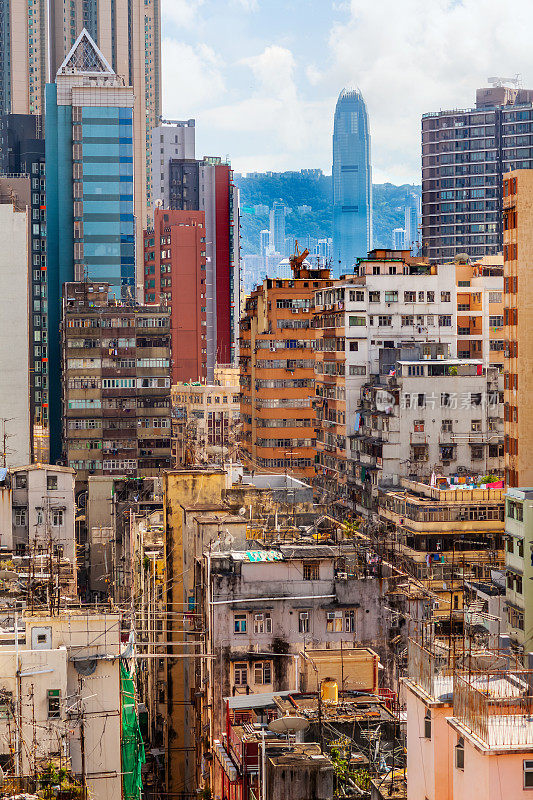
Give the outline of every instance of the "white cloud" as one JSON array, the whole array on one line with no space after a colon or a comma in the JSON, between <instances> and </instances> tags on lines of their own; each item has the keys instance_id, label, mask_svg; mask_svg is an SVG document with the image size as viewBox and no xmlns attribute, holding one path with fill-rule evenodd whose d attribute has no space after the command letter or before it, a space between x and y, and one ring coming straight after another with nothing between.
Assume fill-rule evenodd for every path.
<instances>
[{"instance_id":1,"label":"white cloud","mask_svg":"<svg viewBox=\"0 0 533 800\"><path fill-rule=\"evenodd\" d=\"M248 70L251 78L251 91L248 97L206 109L199 117L198 127L208 126L210 130L220 132L220 140L228 142L228 135L233 131L239 135L239 142L233 142L234 150L230 155L237 170L246 171L265 169L294 169L316 163L316 158L309 159L308 153L319 132L326 133L330 128L329 107L320 102L304 102L295 79L296 63L292 51L277 45L269 45L258 55L240 60L237 65Z\"/></svg>"},{"instance_id":2,"label":"white cloud","mask_svg":"<svg viewBox=\"0 0 533 800\"><path fill-rule=\"evenodd\" d=\"M246 11L254 11L258 9L258 0L234 0L235 4L242 8Z\"/></svg>"},{"instance_id":3,"label":"white cloud","mask_svg":"<svg viewBox=\"0 0 533 800\"><path fill-rule=\"evenodd\" d=\"M336 98L344 85L355 84L363 91L370 115L374 177L376 181L412 182L420 180L420 119L423 112L474 105L476 88L485 85L489 75L524 73L524 85L530 85L530 32L533 26L533 0L514 0L512 13L505 13L499 0L339 0L330 3L332 18L343 20L323 29L324 47L298 48L308 32L316 33L312 7L323 9L326 0L306 0L310 12L303 18L297 45L286 46L286 20L282 15L271 23L267 35L256 24L257 17L242 12L258 10L259 0L163 0L164 27L164 103L166 116L197 117L197 135L210 152L229 153L238 170L297 169L308 165L331 169L331 136ZM228 29L239 31L233 53L237 51L244 36L253 56L235 62L231 49L217 41L218 32L211 24L213 4L223 3ZM224 64L217 54L219 47L228 55ZM171 41L168 34L171 26L179 26ZM180 37L180 26L189 33ZM269 10L266 2L260 12Z\"/></svg>"},{"instance_id":4,"label":"white cloud","mask_svg":"<svg viewBox=\"0 0 533 800\"><path fill-rule=\"evenodd\" d=\"M164 116L175 118L188 118L195 115L206 103L211 103L219 99L226 92L221 61L213 49L204 44L195 47L166 37L162 43L162 55L164 63L163 82Z\"/></svg>"},{"instance_id":5,"label":"white cloud","mask_svg":"<svg viewBox=\"0 0 533 800\"><path fill-rule=\"evenodd\" d=\"M334 25L328 42L334 63L319 76L319 67L308 68L308 77L318 86L338 91L346 84L353 83L362 89L369 110L375 180L420 180L420 118L422 113L446 108L471 107L475 101L475 89L486 84L488 76L496 74L512 75L530 67L530 32L533 21L533 5L530 0L515 0L512 14L502 14L502 5L495 0L381 0L351 0L349 23Z\"/></svg>"},{"instance_id":6,"label":"white cloud","mask_svg":"<svg viewBox=\"0 0 533 800\"><path fill-rule=\"evenodd\" d=\"M162 0L162 22L163 34L165 31L166 24L170 23L175 25L179 28L184 28L188 29L194 26L197 21L197 14L199 9L203 4L205 0Z\"/></svg>"}]
</instances>

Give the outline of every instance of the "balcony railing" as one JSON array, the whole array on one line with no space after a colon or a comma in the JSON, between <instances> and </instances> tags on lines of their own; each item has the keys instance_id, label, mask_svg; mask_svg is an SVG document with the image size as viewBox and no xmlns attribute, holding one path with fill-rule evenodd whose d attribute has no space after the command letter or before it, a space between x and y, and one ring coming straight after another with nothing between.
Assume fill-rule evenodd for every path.
<instances>
[{"instance_id":1,"label":"balcony railing","mask_svg":"<svg viewBox=\"0 0 533 800\"><path fill-rule=\"evenodd\" d=\"M533 746L533 670L511 670L464 673L456 673L453 680L454 704L454 716L466 727L489 747Z\"/></svg>"}]
</instances>

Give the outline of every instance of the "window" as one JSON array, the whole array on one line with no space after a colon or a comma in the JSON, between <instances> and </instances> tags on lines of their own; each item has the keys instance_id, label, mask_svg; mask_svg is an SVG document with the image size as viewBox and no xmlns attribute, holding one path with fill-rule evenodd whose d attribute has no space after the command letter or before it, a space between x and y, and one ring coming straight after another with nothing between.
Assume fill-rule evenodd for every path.
<instances>
[{"instance_id":1,"label":"window","mask_svg":"<svg viewBox=\"0 0 533 800\"><path fill-rule=\"evenodd\" d=\"M61 717L60 709L60 689L50 689L47 691L48 709L48 719L56 719Z\"/></svg>"},{"instance_id":2,"label":"window","mask_svg":"<svg viewBox=\"0 0 533 800\"><path fill-rule=\"evenodd\" d=\"M349 375L352 376L358 376L365 375L366 373L366 366L354 365L350 365L349 368Z\"/></svg>"},{"instance_id":3,"label":"window","mask_svg":"<svg viewBox=\"0 0 533 800\"><path fill-rule=\"evenodd\" d=\"M234 668L234 684L237 686L246 686L248 681L248 668L246 662L236 662Z\"/></svg>"},{"instance_id":4,"label":"window","mask_svg":"<svg viewBox=\"0 0 533 800\"><path fill-rule=\"evenodd\" d=\"M345 632L351 633L355 633L356 629L356 617L354 608L344 612L344 628Z\"/></svg>"},{"instance_id":5,"label":"window","mask_svg":"<svg viewBox=\"0 0 533 800\"><path fill-rule=\"evenodd\" d=\"M326 632L342 632L343 628L343 619L341 611L334 611L332 612L327 612L326 621Z\"/></svg>"},{"instance_id":6,"label":"window","mask_svg":"<svg viewBox=\"0 0 533 800\"><path fill-rule=\"evenodd\" d=\"M424 737L427 739L431 739L431 713L430 709L427 709L424 718Z\"/></svg>"},{"instance_id":7,"label":"window","mask_svg":"<svg viewBox=\"0 0 533 800\"><path fill-rule=\"evenodd\" d=\"M63 523L63 511L61 510L57 510L57 509L53 511L52 516L52 524L54 527L58 527L62 525Z\"/></svg>"},{"instance_id":8,"label":"window","mask_svg":"<svg viewBox=\"0 0 533 800\"><path fill-rule=\"evenodd\" d=\"M303 579L310 581L319 579L319 564L314 562L303 562Z\"/></svg>"},{"instance_id":9,"label":"window","mask_svg":"<svg viewBox=\"0 0 533 800\"><path fill-rule=\"evenodd\" d=\"M27 488L27 474L25 473L17 473L15 477L15 488L19 489L23 489Z\"/></svg>"},{"instance_id":10,"label":"window","mask_svg":"<svg viewBox=\"0 0 533 800\"><path fill-rule=\"evenodd\" d=\"M270 661L265 661L261 662L256 662L254 666L254 683L262 685L272 683L272 666Z\"/></svg>"},{"instance_id":11,"label":"window","mask_svg":"<svg viewBox=\"0 0 533 800\"><path fill-rule=\"evenodd\" d=\"M441 430L444 432L452 432L453 428L453 421L449 419L443 419L442 422L441 426ZM449 398L449 395L446 396Z\"/></svg>"},{"instance_id":12,"label":"window","mask_svg":"<svg viewBox=\"0 0 533 800\"><path fill-rule=\"evenodd\" d=\"M25 508L19 508L15 509L14 518L14 524L18 527L22 527L26 526L27 522L27 513Z\"/></svg>"},{"instance_id":13,"label":"window","mask_svg":"<svg viewBox=\"0 0 533 800\"><path fill-rule=\"evenodd\" d=\"M397 302L398 300L398 292L396 291L385 291L385 302Z\"/></svg>"},{"instance_id":14,"label":"window","mask_svg":"<svg viewBox=\"0 0 533 800\"><path fill-rule=\"evenodd\" d=\"M435 300L435 292L433 291L427 291L426 298L428 303L433 303Z\"/></svg>"},{"instance_id":15,"label":"window","mask_svg":"<svg viewBox=\"0 0 533 800\"><path fill-rule=\"evenodd\" d=\"M424 420L415 420L414 423L414 432L424 432Z\"/></svg>"},{"instance_id":16,"label":"window","mask_svg":"<svg viewBox=\"0 0 533 800\"><path fill-rule=\"evenodd\" d=\"M450 302L451 300L451 295L449 291L441 291L441 302Z\"/></svg>"},{"instance_id":17,"label":"window","mask_svg":"<svg viewBox=\"0 0 533 800\"><path fill-rule=\"evenodd\" d=\"M446 327L451 327L452 323L452 320L451 315L439 315L439 326Z\"/></svg>"},{"instance_id":18,"label":"window","mask_svg":"<svg viewBox=\"0 0 533 800\"><path fill-rule=\"evenodd\" d=\"M365 317L357 316L349 316L349 326L365 326Z\"/></svg>"},{"instance_id":19,"label":"window","mask_svg":"<svg viewBox=\"0 0 533 800\"><path fill-rule=\"evenodd\" d=\"M247 618L246 614L235 614L234 617L234 632L237 634L245 634L247 626Z\"/></svg>"},{"instance_id":20,"label":"window","mask_svg":"<svg viewBox=\"0 0 533 800\"><path fill-rule=\"evenodd\" d=\"M500 292L491 291L490 293L489 291L489 303L501 303L502 301L502 293Z\"/></svg>"},{"instance_id":21,"label":"window","mask_svg":"<svg viewBox=\"0 0 533 800\"><path fill-rule=\"evenodd\" d=\"M463 737L459 737L457 744L455 748L455 765L457 769L464 770L464 741Z\"/></svg>"},{"instance_id":22,"label":"window","mask_svg":"<svg viewBox=\"0 0 533 800\"><path fill-rule=\"evenodd\" d=\"M416 300L416 292L414 291L405 291L404 294L404 302L409 303L414 303Z\"/></svg>"},{"instance_id":23,"label":"window","mask_svg":"<svg viewBox=\"0 0 533 800\"><path fill-rule=\"evenodd\" d=\"M524 759L523 764L523 771L524 779L523 783L524 789L529 788L533 788L533 760Z\"/></svg>"},{"instance_id":24,"label":"window","mask_svg":"<svg viewBox=\"0 0 533 800\"><path fill-rule=\"evenodd\" d=\"M380 301L380 292L378 291L370 291L369 294L369 302L374 303L379 303Z\"/></svg>"},{"instance_id":25,"label":"window","mask_svg":"<svg viewBox=\"0 0 533 800\"><path fill-rule=\"evenodd\" d=\"M354 352L358 351L358 342L356 341L350 341L349 346L349 348L350 352Z\"/></svg>"},{"instance_id":26,"label":"window","mask_svg":"<svg viewBox=\"0 0 533 800\"><path fill-rule=\"evenodd\" d=\"M482 430L482 424L481 420L472 420L471 423L471 431L474 432L481 432Z\"/></svg>"},{"instance_id":27,"label":"window","mask_svg":"<svg viewBox=\"0 0 533 800\"><path fill-rule=\"evenodd\" d=\"M267 634L272 632L272 619L270 614L254 614L254 634Z\"/></svg>"},{"instance_id":28,"label":"window","mask_svg":"<svg viewBox=\"0 0 533 800\"><path fill-rule=\"evenodd\" d=\"M305 611L299 613L299 632L304 634L309 632L309 612Z\"/></svg>"},{"instance_id":29,"label":"window","mask_svg":"<svg viewBox=\"0 0 533 800\"><path fill-rule=\"evenodd\" d=\"M392 316L386 315L379 315L378 318L378 325L381 326L392 326Z\"/></svg>"},{"instance_id":30,"label":"window","mask_svg":"<svg viewBox=\"0 0 533 800\"><path fill-rule=\"evenodd\" d=\"M58 484L58 480L57 475L47 475L47 490L57 490Z\"/></svg>"}]
</instances>

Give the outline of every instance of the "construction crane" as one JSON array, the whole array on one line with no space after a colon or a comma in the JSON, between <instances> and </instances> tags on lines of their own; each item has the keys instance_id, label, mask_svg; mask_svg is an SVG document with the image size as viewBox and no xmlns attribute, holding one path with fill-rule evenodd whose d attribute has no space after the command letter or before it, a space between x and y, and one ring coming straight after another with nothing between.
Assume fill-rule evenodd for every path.
<instances>
[{"instance_id":1,"label":"construction crane","mask_svg":"<svg viewBox=\"0 0 533 800\"><path fill-rule=\"evenodd\" d=\"M295 241L295 254L291 255L289 259L291 267L295 270L300 268L308 255L309 255L309 251L306 247L301 253L300 251L297 239Z\"/></svg>"}]
</instances>

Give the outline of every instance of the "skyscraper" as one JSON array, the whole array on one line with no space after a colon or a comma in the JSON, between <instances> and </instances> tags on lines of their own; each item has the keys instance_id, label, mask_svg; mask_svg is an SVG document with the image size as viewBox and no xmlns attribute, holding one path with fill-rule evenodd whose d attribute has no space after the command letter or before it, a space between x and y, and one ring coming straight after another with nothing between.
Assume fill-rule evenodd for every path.
<instances>
[{"instance_id":1,"label":"skyscraper","mask_svg":"<svg viewBox=\"0 0 533 800\"><path fill-rule=\"evenodd\" d=\"M333 269L336 274L352 270L357 257L365 257L372 246L372 191L369 122L365 103L359 89L343 89L339 96L336 107L334 121L333 148Z\"/></svg>"},{"instance_id":2,"label":"skyscraper","mask_svg":"<svg viewBox=\"0 0 533 800\"><path fill-rule=\"evenodd\" d=\"M406 198L405 215L405 227L404 247L410 249L413 255L417 255L420 247L420 198L409 191Z\"/></svg>"},{"instance_id":3,"label":"skyscraper","mask_svg":"<svg viewBox=\"0 0 533 800\"><path fill-rule=\"evenodd\" d=\"M108 283L115 297L135 298L133 136L133 91L113 70L85 29L58 70L56 82L46 86L46 197L47 219L50 400L50 424L52 457L56 456L60 433L59 317L62 287L65 282L85 279Z\"/></svg>"},{"instance_id":4,"label":"skyscraper","mask_svg":"<svg viewBox=\"0 0 533 800\"><path fill-rule=\"evenodd\" d=\"M134 125L134 186L138 249L142 253L142 236L151 202L151 130L158 123L161 113L161 59L160 55L161 23L160 0L35 0L26 3L21 0L0 0L0 110L4 113L44 113L45 84L55 80L55 75L83 29L87 29L111 67L134 90L135 102Z\"/></svg>"},{"instance_id":5,"label":"skyscraper","mask_svg":"<svg viewBox=\"0 0 533 800\"><path fill-rule=\"evenodd\" d=\"M21 202L31 206L30 247L31 264L28 274L31 284L31 313L29 317L30 351L30 414L34 433L33 454L37 461L48 462L48 367L47 348L48 336L46 234L45 163L45 143L42 134L42 120L39 115L21 114L7 114L0 116L0 173L8 177L0 179L2 189L9 187Z\"/></svg>"},{"instance_id":6,"label":"skyscraper","mask_svg":"<svg viewBox=\"0 0 533 800\"><path fill-rule=\"evenodd\" d=\"M476 108L467 110L456 110L427 113L422 118L422 240L423 254L433 260L450 260L458 253L465 253L474 258L501 252L503 244L502 217L502 174L508 170L533 168L532 144L533 90L505 87L495 78L495 86L476 90Z\"/></svg>"},{"instance_id":7,"label":"skyscraper","mask_svg":"<svg viewBox=\"0 0 533 800\"><path fill-rule=\"evenodd\" d=\"M270 212L270 242L275 252L285 255L285 205L281 202L275 201Z\"/></svg>"},{"instance_id":8,"label":"skyscraper","mask_svg":"<svg viewBox=\"0 0 533 800\"><path fill-rule=\"evenodd\" d=\"M402 250L406 248L406 232L404 228L394 228L392 234L392 250Z\"/></svg>"}]
</instances>

